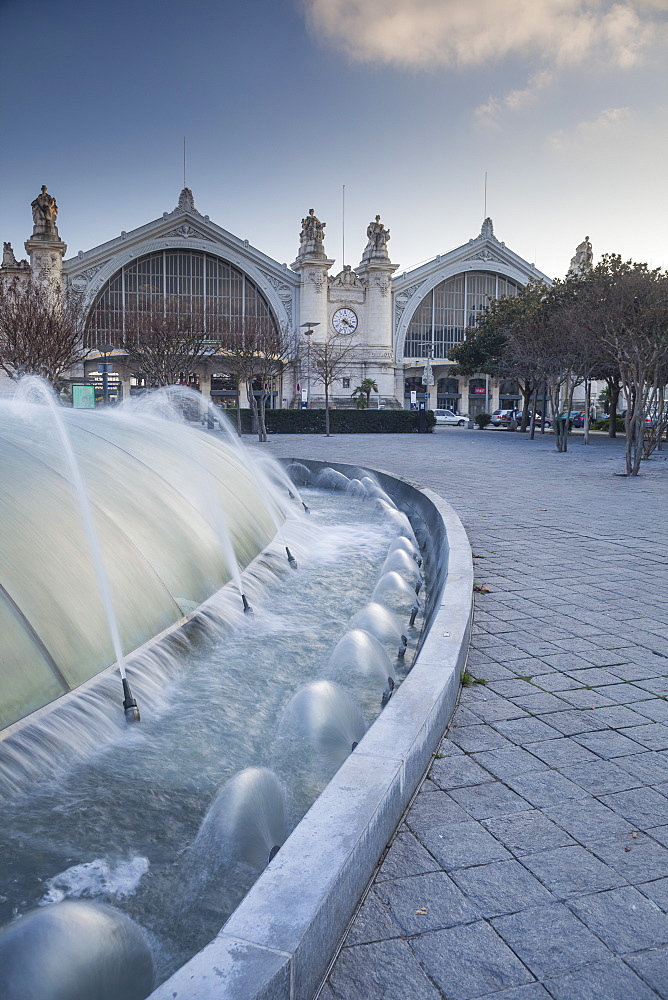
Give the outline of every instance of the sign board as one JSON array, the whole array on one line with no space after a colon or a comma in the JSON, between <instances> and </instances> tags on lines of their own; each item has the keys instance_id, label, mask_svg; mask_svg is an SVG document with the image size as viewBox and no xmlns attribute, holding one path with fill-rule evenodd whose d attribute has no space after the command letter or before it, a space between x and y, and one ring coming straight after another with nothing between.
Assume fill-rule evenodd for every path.
<instances>
[{"instance_id":1,"label":"sign board","mask_svg":"<svg viewBox=\"0 0 668 1000\"><path fill-rule=\"evenodd\" d=\"M485 386L474 386L472 392L473 390L473 394L486 394L486 390Z\"/></svg>"},{"instance_id":2,"label":"sign board","mask_svg":"<svg viewBox=\"0 0 668 1000\"><path fill-rule=\"evenodd\" d=\"M415 391L411 391L410 395L410 399L411 405L416 404L417 400L417 392Z\"/></svg>"},{"instance_id":3,"label":"sign board","mask_svg":"<svg viewBox=\"0 0 668 1000\"><path fill-rule=\"evenodd\" d=\"M74 384L72 387L72 402L74 408L95 408L95 387L92 385Z\"/></svg>"},{"instance_id":4,"label":"sign board","mask_svg":"<svg viewBox=\"0 0 668 1000\"><path fill-rule=\"evenodd\" d=\"M113 372L114 367L112 363L98 363L97 368L98 373L109 373Z\"/></svg>"}]
</instances>

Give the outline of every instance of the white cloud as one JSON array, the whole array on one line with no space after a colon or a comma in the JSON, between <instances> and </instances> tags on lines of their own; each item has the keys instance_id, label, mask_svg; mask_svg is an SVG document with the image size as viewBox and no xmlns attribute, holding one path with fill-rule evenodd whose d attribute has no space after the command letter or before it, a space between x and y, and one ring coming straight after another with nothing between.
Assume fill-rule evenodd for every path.
<instances>
[{"instance_id":1,"label":"white cloud","mask_svg":"<svg viewBox=\"0 0 668 1000\"><path fill-rule=\"evenodd\" d=\"M628 107L603 109L595 120L587 121L582 121L571 131L559 130L548 136L547 143L553 150L561 151L584 147L590 145L598 147L612 139L617 140L621 131L625 129L633 120L633 111Z\"/></svg>"},{"instance_id":2,"label":"white cloud","mask_svg":"<svg viewBox=\"0 0 668 1000\"><path fill-rule=\"evenodd\" d=\"M566 66L590 62L626 68L639 61L644 50L650 43L667 38L665 0L303 0L312 29L316 35L342 49L353 59L415 68L476 66L507 57L524 55L539 59L547 66Z\"/></svg>"},{"instance_id":3,"label":"white cloud","mask_svg":"<svg viewBox=\"0 0 668 1000\"><path fill-rule=\"evenodd\" d=\"M504 110L519 111L534 103L538 98L539 94L552 83L554 75L551 70L544 70L531 78L525 88L512 90L502 98L490 97L488 102L475 109L475 115L481 124L489 126L496 126L501 115Z\"/></svg>"}]
</instances>

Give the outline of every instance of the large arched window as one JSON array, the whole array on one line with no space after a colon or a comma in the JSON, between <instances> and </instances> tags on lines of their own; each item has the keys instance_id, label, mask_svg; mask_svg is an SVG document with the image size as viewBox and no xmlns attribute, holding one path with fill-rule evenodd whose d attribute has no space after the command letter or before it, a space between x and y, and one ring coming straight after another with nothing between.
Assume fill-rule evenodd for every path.
<instances>
[{"instance_id":1,"label":"large arched window","mask_svg":"<svg viewBox=\"0 0 668 1000\"><path fill-rule=\"evenodd\" d=\"M186 317L199 316L205 330L212 338L227 330L242 329L243 321L251 319L272 320L272 315L268 304L253 282L239 270L221 259L199 251L169 249L144 256L126 265L106 282L99 295L89 317L87 335L89 347L105 342L121 347L129 316L161 313Z\"/></svg>"},{"instance_id":2,"label":"large arched window","mask_svg":"<svg viewBox=\"0 0 668 1000\"><path fill-rule=\"evenodd\" d=\"M414 312L407 331L403 356L408 359L428 357L430 346L433 358L448 358L450 349L463 340L465 328L475 325L477 317L487 306L490 299L517 294L518 284L500 274L470 271L450 277L434 287L425 297Z\"/></svg>"}]
</instances>

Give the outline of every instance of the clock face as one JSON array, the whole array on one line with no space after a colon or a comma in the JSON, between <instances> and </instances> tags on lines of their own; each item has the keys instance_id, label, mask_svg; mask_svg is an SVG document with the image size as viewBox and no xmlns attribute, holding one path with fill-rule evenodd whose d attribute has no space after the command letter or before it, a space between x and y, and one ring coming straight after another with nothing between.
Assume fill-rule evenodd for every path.
<instances>
[{"instance_id":1,"label":"clock face","mask_svg":"<svg viewBox=\"0 0 668 1000\"><path fill-rule=\"evenodd\" d=\"M351 334L355 332L358 324L358 318L354 311L348 308L340 308L334 314L332 318L332 324L337 333L342 334Z\"/></svg>"}]
</instances>

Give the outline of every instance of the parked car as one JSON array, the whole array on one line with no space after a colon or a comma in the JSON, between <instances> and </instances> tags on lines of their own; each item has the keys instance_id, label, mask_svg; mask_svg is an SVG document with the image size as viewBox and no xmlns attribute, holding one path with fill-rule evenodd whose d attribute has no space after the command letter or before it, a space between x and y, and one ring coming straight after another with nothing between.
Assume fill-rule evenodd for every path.
<instances>
[{"instance_id":1,"label":"parked car","mask_svg":"<svg viewBox=\"0 0 668 1000\"><path fill-rule=\"evenodd\" d=\"M492 427L509 427L513 420L517 423L517 411L513 410L499 409L492 413L491 421Z\"/></svg>"},{"instance_id":2,"label":"parked car","mask_svg":"<svg viewBox=\"0 0 668 1000\"><path fill-rule=\"evenodd\" d=\"M453 411L445 409L436 409L434 412L436 424L440 424L464 426L468 423L468 416L463 414L455 414Z\"/></svg>"}]
</instances>

